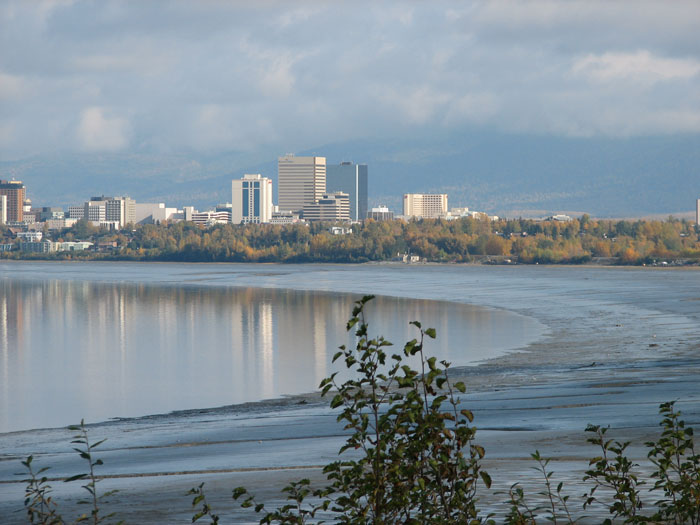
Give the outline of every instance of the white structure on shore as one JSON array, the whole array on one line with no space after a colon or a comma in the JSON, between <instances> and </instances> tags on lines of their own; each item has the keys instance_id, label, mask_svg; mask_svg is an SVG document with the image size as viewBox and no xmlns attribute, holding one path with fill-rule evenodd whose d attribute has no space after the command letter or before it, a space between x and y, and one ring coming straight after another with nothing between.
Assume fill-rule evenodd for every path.
<instances>
[{"instance_id":1,"label":"white structure on shore","mask_svg":"<svg viewBox=\"0 0 700 525\"><path fill-rule=\"evenodd\" d=\"M404 194L403 209L403 215L407 218L438 218L443 217L447 214L448 206L448 201L447 194Z\"/></svg>"},{"instance_id":2,"label":"white structure on shore","mask_svg":"<svg viewBox=\"0 0 700 525\"><path fill-rule=\"evenodd\" d=\"M326 192L326 157L296 157L292 153L278 158L278 207L282 211L300 212L305 206L312 205L319 201Z\"/></svg>"},{"instance_id":3,"label":"white structure on shore","mask_svg":"<svg viewBox=\"0 0 700 525\"><path fill-rule=\"evenodd\" d=\"M232 180L232 224L250 224L269 223L272 218L273 209L272 192L273 192L271 179L263 177L259 174L245 174L241 180Z\"/></svg>"},{"instance_id":4,"label":"white structure on shore","mask_svg":"<svg viewBox=\"0 0 700 525\"><path fill-rule=\"evenodd\" d=\"M696 224L700 226L700 199L697 199L696 204Z\"/></svg>"}]
</instances>

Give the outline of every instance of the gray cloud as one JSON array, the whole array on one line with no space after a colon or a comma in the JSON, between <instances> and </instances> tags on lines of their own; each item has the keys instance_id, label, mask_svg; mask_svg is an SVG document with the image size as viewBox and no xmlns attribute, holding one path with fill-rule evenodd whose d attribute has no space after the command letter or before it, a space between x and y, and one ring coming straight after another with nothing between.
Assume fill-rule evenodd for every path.
<instances>
[{"instance_id":1,"label":"gray cloud","mask_svg":"<svg viewBox=\"0 0 700 525\"><path fill-rule=\"evenodd\" d=\"M289 152L325 143L364 137L416 136L471 126L525 133L585 136L624 136L700 132L700 43L696 35L700 10L698 2L564 2L382 3L260 2L254 3L214 1L192 2L46 1L8 1L0 4L0 154L7 159L49 151L216 150L251 150L270 147Z\"/></svg>"}]
</instances>

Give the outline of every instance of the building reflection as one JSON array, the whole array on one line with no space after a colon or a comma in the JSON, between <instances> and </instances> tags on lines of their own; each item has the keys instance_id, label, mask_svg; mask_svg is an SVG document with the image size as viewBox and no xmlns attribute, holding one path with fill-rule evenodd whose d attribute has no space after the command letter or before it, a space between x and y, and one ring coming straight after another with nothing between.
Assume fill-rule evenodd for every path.
<instances>
[{"instance_id":1,"label":"building reflection","mask_svg":"<svg viewBox=\"0 0 700 525\"><path fill-rule=\"evenodd\" d=\"M340 344L354 345L354 337L344 329L356 295L269 289L93 283L76 281L13 281L0 279L0 431L70 424L84 418L91 421L245 402L315 390L322 379L340 366L329 363ZM467 355L468 348L486 348L482 358L502 339L503 325L493 311L446 303L390 298L379 298L368 306L371 336L381 333L396 344L390 351L400 352L403 343L418 334L406 321L418 318L438 330L439 340L432 344L433 353L458 363L476 360Z\"/></svg>"}]
</instances>

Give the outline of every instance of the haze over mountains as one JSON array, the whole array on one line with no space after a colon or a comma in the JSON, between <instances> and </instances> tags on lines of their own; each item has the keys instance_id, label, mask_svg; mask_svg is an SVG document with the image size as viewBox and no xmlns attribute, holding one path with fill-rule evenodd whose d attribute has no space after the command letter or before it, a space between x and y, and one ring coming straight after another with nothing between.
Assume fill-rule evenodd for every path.
<instances>
[{"instance_id":1,"label":"haze over mountains","mask_svg":"<svg viewBox=\"0 0 700 525\"><path fill-rule=\"evenodd\" d=\"M400 213L402 194L409 192L448 192L450 206L464 206L504 216L534 216L557 212L585 212L597 217L637 217L654 214L678 214L691 211L700 187L700 134L653 137L617 138L580 138L506 134L473 130L418 139L362 140L321 145L295 154L326 156L329 164L347 160L370 165L370 204L385 203ZM277 157L288 151L232 152L209 154L193 152L167 153L68 153L40 156L0 163L0 177L23 179L35 205L65 206L81 202L93 195L126 194L142 202L165 202L169 205L193 205L205 209L218 203L230 201L230 182L244 173L260 173L277 181Z\"/></svg>"}]
</instances>

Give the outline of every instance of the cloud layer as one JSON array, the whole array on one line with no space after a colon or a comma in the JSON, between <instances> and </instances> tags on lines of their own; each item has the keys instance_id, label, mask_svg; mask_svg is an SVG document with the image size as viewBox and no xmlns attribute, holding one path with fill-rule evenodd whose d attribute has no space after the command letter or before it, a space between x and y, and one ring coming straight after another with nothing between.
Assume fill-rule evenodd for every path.
<instances>
[{"instance_id":1,"label":"cloud layer","mask_svg":"<svg viewBox=\"0 0 700 525\"><path fill-rule=\"evenodd\" d=\"M469 127L524 133L584 136L628 136L700 132L700 2L535 2L409 3L260 1L253 4L210 0L201 2L37 1L8 0L0 5L0 154L5 160L50 151L211 151L271 148L292 151L330 142L370 137L419 136Z\"/></svg>"}]
</instances>

